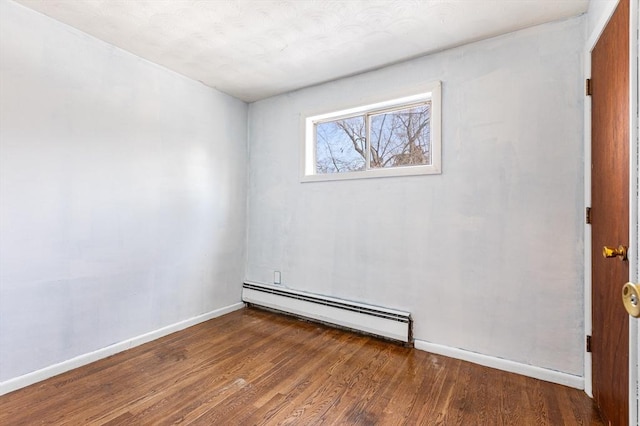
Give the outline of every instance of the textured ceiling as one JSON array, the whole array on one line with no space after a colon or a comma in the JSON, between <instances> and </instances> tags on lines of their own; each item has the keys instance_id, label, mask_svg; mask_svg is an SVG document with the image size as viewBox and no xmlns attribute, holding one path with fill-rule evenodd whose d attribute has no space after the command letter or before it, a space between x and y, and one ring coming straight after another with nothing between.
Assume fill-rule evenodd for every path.
<instances>
[{"instance_id":1,"label":"textured ceiling","mask_svg":"<svg viewBox=\"0 0 640 426\"><path fill-rule=\"evenodd\" d=\"M588 0L15 0L20 3L123 49L246 101L252 101L307 86L358 73L436 51L523 28L584 13L588 6Z\"/></svg>"}]
</instances>

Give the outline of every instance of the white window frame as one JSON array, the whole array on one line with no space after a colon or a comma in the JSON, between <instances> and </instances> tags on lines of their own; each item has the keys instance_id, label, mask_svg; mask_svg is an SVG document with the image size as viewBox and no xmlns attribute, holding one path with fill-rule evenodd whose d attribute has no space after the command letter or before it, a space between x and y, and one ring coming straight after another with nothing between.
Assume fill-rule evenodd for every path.
<instances>
[{"instance_id":1,"label":"white window frame","mask_svg":"<svg viewBox=\"0 0 640 426\"><path fill-rule=\"evenodd\" d=\"M302 153L301 182L327 181L398 176L406 176L440 174L441 170L441 82L437 81L423 86L421 92L417 94L322 114L304 117L304 146ZM331 173L316 173L316 139L315 124L328 121L371 113L411 106L431 100L431 164L425 165L408 165L395 167L367 169L362 171ZM370 159L365 159L368 167Z\"/></svg>"}]
</instances>

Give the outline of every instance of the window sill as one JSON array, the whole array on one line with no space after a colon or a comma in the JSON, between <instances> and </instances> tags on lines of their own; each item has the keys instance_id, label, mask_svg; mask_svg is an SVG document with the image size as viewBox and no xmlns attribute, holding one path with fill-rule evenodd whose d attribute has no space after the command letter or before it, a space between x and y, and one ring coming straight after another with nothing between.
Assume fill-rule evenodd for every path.
<instances>
[{"instance_id":1,"label":"window sill","mask_svg":"<svg viewBox=\"0 0 640 426\"><path fill-rule=\"evenodd\" d=\"M389 177L411 176L428 175L441 174L441 168L433 165L427 166L409 166L384 169L376 169L364 171L339 173L334 173L307 175L301 176L300 181L303 183L308 182L331 181Z\"/></svg>"}]
</instances>

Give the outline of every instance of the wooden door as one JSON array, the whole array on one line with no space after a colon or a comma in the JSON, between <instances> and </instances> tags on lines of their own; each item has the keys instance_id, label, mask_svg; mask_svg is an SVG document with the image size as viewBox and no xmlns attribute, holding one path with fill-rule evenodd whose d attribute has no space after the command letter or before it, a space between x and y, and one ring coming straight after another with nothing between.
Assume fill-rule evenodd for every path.
<instances>
[{"instance_id":1,"label":"wooden door","mask_svg":"<svg viewBox=\"0 0 640 426\"><path fill-rule=\"evenodd\" d=\"M629 263L618 258L603 258L603 246L629 246L629 0L621 0L617 8L592 52L592 221L592 335L593 391L595 400L600 409L606 423L616 426L626 426L628 422L628 348L628 316L621 302L621 288L629 278Z\"/></svg>"}]
</instances>

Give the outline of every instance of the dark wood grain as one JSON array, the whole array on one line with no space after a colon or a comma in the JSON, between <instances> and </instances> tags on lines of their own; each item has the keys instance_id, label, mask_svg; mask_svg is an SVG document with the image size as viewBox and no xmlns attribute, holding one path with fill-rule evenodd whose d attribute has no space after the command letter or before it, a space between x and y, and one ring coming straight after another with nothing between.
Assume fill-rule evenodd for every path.
<instances>
[{"instance_id":1,"label":"dark wood grain","mask_svg":"<svg viewBox=\"0 0 640 426\"><path fill-rule=\"evenodd\" d=\"M628 332L628 316L621 301L621 288L629 278L629 263L616 258L604 259L601 253L604 246L629 246L629 33L629 0L621 0L592 52L592 207L591 211L592 237L592 332L593 388L594 398L601 408L603 416L614 425L628 425Z\"/></svg>"},{"instance_id":2,"label":"dark wood grain","mask_svg":"<svg viewBox=\"0 0 640 426\"><path fill-rule=\"evenodd\" d=\"M128 425L188 424L201 425L313 425L317 424L384 425L602 425L593 404L582 391L431 354L373 338L255 309L243 309L0 397L0 425L67 424Z\"/></svg>"}]
</instances>

